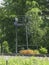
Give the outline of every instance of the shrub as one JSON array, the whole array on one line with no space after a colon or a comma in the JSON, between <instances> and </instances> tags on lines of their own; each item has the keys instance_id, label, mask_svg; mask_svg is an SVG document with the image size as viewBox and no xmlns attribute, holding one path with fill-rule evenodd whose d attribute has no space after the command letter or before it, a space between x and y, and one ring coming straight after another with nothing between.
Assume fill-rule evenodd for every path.
<instances>
[{"instance_id":1,"label":"shrub","mask_svg":"<svg viewBox=\"0 0 49 65\"><path fill-rule=\"evenodd\" d=\"M20 50L19 53L22 54L26 55L29 54L34 54L34 51L32 50Z\"/></svg>"},{"instance_id":2,"label":"shrub","mask_svg":"<svg viewBox=\"0 0 49 65\"><path fill-rule=\"evenodd\" d=\"M19 53L22 54L26 55L31 54L31 55L34 54L39 54L39 51L37 50L33 50L27 49L29 50L20 50Z\"/></svg>"},{"instance_id":3,"label":"shrub","mask_svg":"<svg viewBox=\"0 0 49 65\"><path fill-rule=\"evenodd\" d=\"M43 47L42 47L39 49L40 53L45 54L47 53L47 49Z\"/></svg>"},{"instance_id":4,"label":"shrub","mask_svg":"<svg viewBox=\"0 0 49 65\"><path fill-rule=\"evenodd\" d=\"M2 45L3 49L3 53L10 53L8 43L9 42L5 41L1 44L4 44Z\"/></svg>"},{"instance_id":5,"label":"shrub","mask_svg":"<svg viewBox=\"0 0 49 65\"><path fill-rule=\"evenodd\" d=\"M40 54L39 51L40 50L34 50L34 54Z\"/></svg>"}]
</instances>

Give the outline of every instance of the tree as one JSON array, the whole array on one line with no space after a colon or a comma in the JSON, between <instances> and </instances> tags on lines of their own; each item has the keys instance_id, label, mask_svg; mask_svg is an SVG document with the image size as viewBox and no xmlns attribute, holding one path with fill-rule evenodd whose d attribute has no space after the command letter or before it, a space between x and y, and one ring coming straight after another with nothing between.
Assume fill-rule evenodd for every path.
<instances>
[{"instance_id":1,"label":"tree","mask_svg":"<svg viewBox=\"0 0 49 65\"><path fill-rule=\"evenodd\" d=\"M49 31L49 25L48 21L49 21L47 18L49 16L46 12L45 14L45 10L47 12L49 9L49 7L46 6L49 6L47 3L46 5L46 1L48 0L4 0L5 3L3 5L5 6L2 8L0 8L0 13L1 11L0 16L0 27L1 31L0 36L3 40L7 40L9 44L9 47L12 52L15 52L15 39L16 33L15 28L13 24L15 20L13 19L16 17L18 17L19 21L17 22L21 23L27 23L27 21L25 22L25 15L28 19L29 26L28 26L30 30L28 31L30 32L29 39L30 39L29 43L30 45L32 41L32 45L33 43L36 44L40 43L38 44L44 46L44 44L46 48L46 46L49 42L48 41L49 36L47 39L47 37L49 34L48 35ZM25 29L24 27L22 28L23 27L19 28L18 29L18 36L19 34L18 39L19 39L18 42L19 44L23 44L24 45L26 43L25 38L25 31L24 33ZM45 45L45 41L47 44ZM31 33L32 32L34 33Z\"/></svg>"}]
</instances>

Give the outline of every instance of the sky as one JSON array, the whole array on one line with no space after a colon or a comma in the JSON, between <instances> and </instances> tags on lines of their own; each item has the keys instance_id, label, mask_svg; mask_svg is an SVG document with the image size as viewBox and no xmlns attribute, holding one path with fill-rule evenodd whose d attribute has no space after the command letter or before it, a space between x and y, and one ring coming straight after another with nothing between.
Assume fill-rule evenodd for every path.
<instances>
[{"instance_id":1,"label":"sky","mask_svg":"<svg viewBox=\"0 0 49 65\"><path fill-rule=\"evenodd\" d=\"M4 1L2 0L0 0L0 5L1 7L1 3Z\"/></svg>"}]
</instances>

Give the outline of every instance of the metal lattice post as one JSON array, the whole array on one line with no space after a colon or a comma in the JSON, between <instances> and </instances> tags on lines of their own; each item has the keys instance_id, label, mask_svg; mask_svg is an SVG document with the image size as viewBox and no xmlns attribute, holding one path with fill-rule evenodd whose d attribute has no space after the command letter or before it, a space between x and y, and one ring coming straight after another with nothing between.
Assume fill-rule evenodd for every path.
<instances>
[{"instance_id":1,"label":"metal lattice post","mask_svg":"<svg viewBox=\"0 0 49 65\"><path fill-rule=\"evenodd\" d=\"M27 25L26 26L26 38L27 48L28 50L28 36Z\"/></svg>"},{"instance_id":2,"label":"metal lattice post","mask_svg":"<svg viewBox=\"0 0 49 65\"><path fill-rule=\"evenodd\" d=\"M18 18L15 18L15 20L14 24L16 27L16 54L17 52L17 26Z\"/></svg>"},{"instance_id":3,"label":"metal lattice post","mask_svg":"<svg viewBox=\"0 0 49 65\"><path fill-rule=\"evenodd\" d=\"M2 43L1 41L1 54L3 53L2 49L3 51Z\"/></svg>"},{"instance_id":4,"label":"metal lattice post","mask_svg":"<svg viewBox=\"0 0 49 65\"><path fill-rule=\"evenodd\" d=\"M16 54L17 52L17 25L16 27Z\"/></svg>"}]
</instances>

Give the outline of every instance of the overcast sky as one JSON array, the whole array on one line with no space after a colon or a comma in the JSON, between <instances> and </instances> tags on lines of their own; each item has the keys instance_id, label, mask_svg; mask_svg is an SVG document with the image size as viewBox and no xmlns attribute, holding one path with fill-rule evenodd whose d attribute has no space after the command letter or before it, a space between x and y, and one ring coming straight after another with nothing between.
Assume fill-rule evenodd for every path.
<instances>
[{"instance_id":1,"label":"overcast sky","mask_svg":"<svg viewBox=\"0 0 49 65\"><path fill-rule=\"evenodd\" d=\"M0 0L0 3L4 1L2 0Z\"/></svg>"},{"instance_id":2,"label":"overcast sky","mask_svg":"<svg viewBox=\"0 0 49 65\"><path fill-rule=\"evenodd\" d=\"M4 1L2 0L0 0L0 5L1 7L1 3Z\"/></svg>"}]
</instances>

